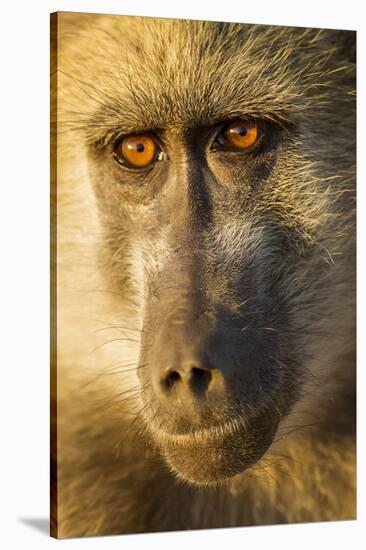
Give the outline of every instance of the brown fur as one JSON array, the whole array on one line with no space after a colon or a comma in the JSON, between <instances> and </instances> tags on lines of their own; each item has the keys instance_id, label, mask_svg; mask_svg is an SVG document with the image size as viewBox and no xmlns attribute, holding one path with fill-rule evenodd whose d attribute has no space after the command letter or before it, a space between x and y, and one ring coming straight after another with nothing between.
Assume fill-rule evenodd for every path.
<instances>
[{"instance_id":1,"label":"brown fur","mask_svg":"<svg viewBox=\"0 0 366 550\"><path fill-rule=\"evenodd\" d=\"M53 47L58 46L53 88L55 176L53 192L57 202L57 233L54 237L55 273L54 285L57 331L53 369L53 420L58 423L53 435L53 495L53 535L61 537L311 521L350 519L355 518L355 451L354 418L355 351L354 260L354 86L353 33L122 17L59 14L54 20ZM274 442L260 461L242 474L217 487L195 487L177 479L169 469L141 419L140 384L136 374L140 344L142 296L140 255L152 263L162 236L135 249L122 240L123 227L116 222L112 239L105 236L104 219L90 181L89 150L93 143L106 144L113 133L149 128L164 124L178 135L193 124L208 125L223 111L227 120L241 115L244 104L246 113L289 128L296 125L301 129L275 167L275 188L269 185L245 225L236 212L217 220L216 232L210 236L210 253L228 257L232 270L243 262L243 255L260 253L262 266L270 264L277 251L262 245L264 237L255 224L259 217L290 235L291 253L298 263L297 270L288 269L284 289L295 313L290 328L296 335L295 345L304 378L291 413L283 416ZM217 295L228 294L224 275ZM134 197L125 197L132 212ZM160 107L155 111L150 107L154 102Z\"/></svg>"}]
</instances>

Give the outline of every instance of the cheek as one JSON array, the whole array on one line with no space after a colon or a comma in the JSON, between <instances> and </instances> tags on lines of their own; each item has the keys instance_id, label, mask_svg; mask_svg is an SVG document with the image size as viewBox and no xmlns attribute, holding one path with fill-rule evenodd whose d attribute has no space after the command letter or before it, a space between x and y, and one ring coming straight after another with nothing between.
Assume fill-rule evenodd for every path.
<instances>
[{"instance_id":1,"label":"cheek","mask_svg":"<svg viewBox=\"0 0 366 550\"><path fill-rule=\"evenodd\" d=\"M250 184L251 178L251 170L248 162L244 162L236 157L219 153L208 159L208 166L212 175L216 179L216 184L220 187L232 189L240 189L243 194L249 193L251 188Z\"/></svg>"},{"instance_id":2,"label":"cheek","mask_svg":"<svg viewBox=\"0 0 366 550\"><path fill-rule=\"evenodd\" d=\"M134 284L137 296L142 299L145 294L145 272L143 252L141 247L135 244L130 247L128 256L129 256L128 262L130 267L130 271L133 284Z\"/></svg>"},{"instance_id":3,"label":"cheek","mask_svg":"<svg viewBox=\"0 0 366 550\"><path fill-rule=\"evenodd\" d=\"M257 249L262 240L262 235L263 231L261 227L255 227L252 221L244 221L242 218L235 221L228 222L221 226L216 228L211 236L209 245L215 253L216 260L220 264L228 264L237 266L241 266L244 262L249 263L254 257Z\"/></svg>"},{"instance_id":4,"label":"cheek","mask_svg":"<svg viewBox=\"0 0 366 550\"><path fill-rule=\"evenodd\" d=\"M93 184L94 190L98 200L100 209L105 210L113 211L118 214L120 206L125 207L137 208L141 206L149 207L150 205L155 203L167 179L167 163L161 162L157 162L151 170L147 172L142 170L132 171L127 170L115 162L110 151L106 151L101 153L89 152L87 156L89 177Z\"/></svg>"},{"instance_id":5,"label":"cheek","mask_svg":"<svg viewBox=\"0 0 366 550\"><path fill-rule=\"evenodd\" d=\"M133 276L141 298L145 298L148 288L149 282L156 280L172 253L172 249L169 243L167 229L154 230L150 225L138 224L130 243L129 252L129 261L131 268L131 272Z\"/></svg>"},{"instance_id":6,"label":"cheek","mask_svg":"<svg viewBox=\"0 0 366 550\"><path fill-rule=\"evenodd\" d=\"M208 160L209 168L215 179L218 190L222 189L222 193L232 192L236 204L243 208L251 206L259 201L259 194L266 190L272 183L274 171L280 157L277 151L273 150L256 156L235 154L231 156L220 154Z\"/></svg>"}]
</instances>

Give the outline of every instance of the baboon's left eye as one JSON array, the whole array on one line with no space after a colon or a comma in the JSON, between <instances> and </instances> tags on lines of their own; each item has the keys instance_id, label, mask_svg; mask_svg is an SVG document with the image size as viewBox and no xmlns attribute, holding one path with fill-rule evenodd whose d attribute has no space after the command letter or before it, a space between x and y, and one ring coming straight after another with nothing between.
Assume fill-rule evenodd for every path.
<instances>
[{"instance_id":1,"label":"baboon's left eye","mask_svg":"<svg viewBox=\"0 0 366 550\"><path fill-rule=\"evenodd\" d=\"M259 136L259 131L258 126L255 122L250 120L239 119L232 122L221 131L216 141L216 146L218 145L224 149L248 150L254 146L258 140Z\"/></svg>"},{"instance_id":2,"label":"baboon's left eye","mask_svg":"<svg viewBox=\"0 0 366 550\"><path fill-rule=\"evenodd\" d=\"M141 135L138 134L126 136L119 141L118 141L114 149L114 158L121 164L128 167L138 169L144 168L148 166L158 159L160 151L158 146L153 137L146 135Z\"/></svg>"}]
</instances>

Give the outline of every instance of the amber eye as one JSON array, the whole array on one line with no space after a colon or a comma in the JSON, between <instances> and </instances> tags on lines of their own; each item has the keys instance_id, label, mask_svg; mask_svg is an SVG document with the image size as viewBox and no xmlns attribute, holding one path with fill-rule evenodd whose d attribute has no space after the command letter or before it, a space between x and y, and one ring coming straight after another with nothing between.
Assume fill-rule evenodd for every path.
<instances>
[{"instance_id":1,"label":"amber eye","mask_svg":"<svg viewBox=\"0 0 366 550\"><path fill-rule=\"evenodd\" d=\"M218 142L222 148L248 150L257 142L259 135L258 126L254 121L239 119L234 121L228 126L225 129L218 137Z\"/></svg>"},{"instance_id":2,"label":"amber eye","mask_svg":"<svg viewBox=\"0 0 366 550\"><path fill-rule=\"evenodd\" d=\"M158 155L159 150L157 145L153 138L147 135L137 135L125 136L116 146L114 152L114 156L119 163L135 168L144 168L148 166L156 160Z\"/></svg>"}]
</instances>

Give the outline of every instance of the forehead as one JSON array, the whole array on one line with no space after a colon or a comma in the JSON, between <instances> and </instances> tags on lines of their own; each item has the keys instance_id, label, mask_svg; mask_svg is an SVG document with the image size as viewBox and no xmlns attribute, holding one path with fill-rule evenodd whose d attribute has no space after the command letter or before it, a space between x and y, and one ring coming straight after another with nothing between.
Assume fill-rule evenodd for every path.
<instances>
[{"instance_id":1,"label":"forehead","mask_svg":"<svg viewBox=\"0 0 366 550\"><path fill-rule=\"evenodd\" d=\"M88 119L95 132L116 127L127 132L149 129L181 128L193 125L206 125L244 115L279 120L290 120L299 109L299 102L303 103L311 74L314 79L314 70L308 71L307 56L311 59L314 68L314 50L324 38L319 31L299 29L209 22L132 17L71 14L59 14L59 77L63 105L66 111L77 101L81 120ZM301 78L301 90L297 87Z\"/></svg>"}]
</instances>

